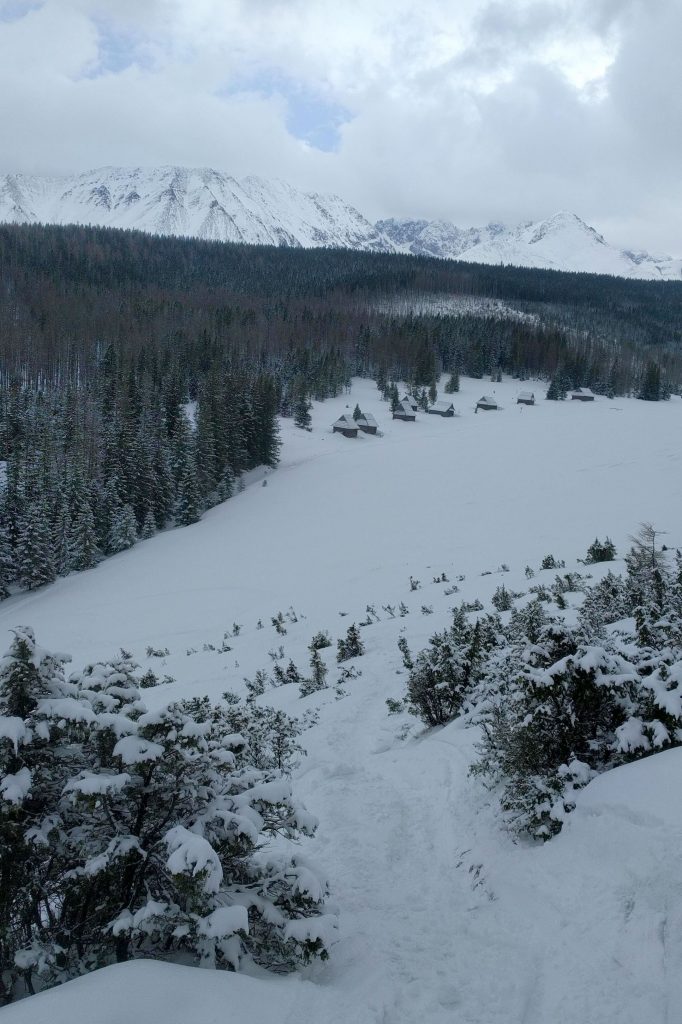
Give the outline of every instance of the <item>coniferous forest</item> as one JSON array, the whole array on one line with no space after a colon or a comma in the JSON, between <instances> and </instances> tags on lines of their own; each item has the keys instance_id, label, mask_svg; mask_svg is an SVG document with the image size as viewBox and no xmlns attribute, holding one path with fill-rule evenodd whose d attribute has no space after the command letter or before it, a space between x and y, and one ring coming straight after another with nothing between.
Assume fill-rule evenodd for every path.
<instances>
[{"instance_id":1,"label":"coniferous forest","mask_svg":"<svg viewBox=\"0 0 682 1024\"><path fill-rule=\"evenodd\" d=\"M84 227L4 226L0 228L0 463L5 463L5 485L0 488L0 598L17 588L33 589L69 571L84 569L167 526L195 523L206 508L229 497L245 470L278 462L277 415L292 416L305 427L308 403L338 394L354 374L374 378L387 399L396 380L432 389L439 374L465 375L494 379L502 373L548 380L548 398L561 398L570 387L588 386L609 396L630 395L657 401L682 388L682 284L458 263L425 258L344 251L239 246ZM468 299L459 315L410 312L411 298Z\"/></svg>"}]
</instances>

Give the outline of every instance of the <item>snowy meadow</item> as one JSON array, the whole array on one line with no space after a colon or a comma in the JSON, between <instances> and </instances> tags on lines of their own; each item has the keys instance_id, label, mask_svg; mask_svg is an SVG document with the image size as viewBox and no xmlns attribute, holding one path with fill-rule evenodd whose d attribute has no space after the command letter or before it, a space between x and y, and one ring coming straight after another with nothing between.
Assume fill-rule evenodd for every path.
<instances>
[{"instance_id":1,"label":"snowy meadow","mask_svg":"<svg viewBox=\"0 0 682 1024\"><path fill-rule=\"evenodd\" d=\"M623 558L642 522L654 523L673 572L673 551L682 544L682 399L655 403L599 397L594 403L544 401L546 384L506 379L498 383L462 378L451 419L418 412L415 423L394 420L373 381L354 380L350 392L313 406L310 432L281 421L283 448L277 469L251 471L244 489L192 526L163 532L100 564L0 604L0 639L6 651L18 626L30 626L42 648L71 654L70 672L126 653L149 675L141 698L152 717L176 700L229 695L300 718L302 752L291 765L293 792L318 825L285 841L328 890L324 906L330 958L278 976L246 962L239 973L210 972L148 960L118 964L12 1004L0 1012L8 1024L61 1024L80 1017L101 1024L137 1018L160 1024L248 1017L255 1024L466 1022L470 1024L623 1024L671 1022L682 999L681 750L673 748L605 772L580 789L559 834L546 843L511 831L492 780L470 774L485 725L472 711L431 728L404 704L410 671L403 648L416 655L464 602L468 616L499 613L503 624L562 576L571 578L553 601L569 628L577 624L587 585L625 571ZM378 436L331 434L331 423L357 405L379 421ZM301 679L310 677L313 639L323 633L331 643L318 649L322 687L301 697ZM615 562L584 564L588 545L609 536L617 549ZM356 625L363 650L337 661L337 644ZM479 397L494 393L498 411L474 411ZM534 407L516 404L521 391L535 391Z\"/></svg>"}]
</instances>

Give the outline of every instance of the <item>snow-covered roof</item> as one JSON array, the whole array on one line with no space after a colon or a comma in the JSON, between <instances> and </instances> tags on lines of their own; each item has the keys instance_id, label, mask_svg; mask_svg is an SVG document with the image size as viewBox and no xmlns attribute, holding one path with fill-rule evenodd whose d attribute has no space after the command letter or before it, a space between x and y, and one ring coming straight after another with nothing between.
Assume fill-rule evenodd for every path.
<instances>
[{"instance_id":1,"label":"snow-covered roof","mask_svg":"<svg viewBox=\"0 0 682 1024\"><path fill-rule=\"evenodd\" d=\"M343 414L337 419L333 425L334 427L338 427L346 429L358 429L358 425L351 415L347 414Z\"/></svg>"},{"instance_id":2,"label":"snow-covered roof","mask_svg":"<svg viewBox=\"0 0 682 1024\"><path fill-rule=\"evenodd\" d=\"M492 397L488 396L483 396L479 399L477 404L483 404L496 406L497 404L496 400Z\"/></svg>"},{"instance_id":3,"label":"snow-covered roof","mask_svg":"<svg viewBox=\"0 0 682 1024\"><path fill-rule=\"evenodd\" d=\"M362 414L357 421L357 423L364 423L369 426L378 426L377 421L371 413Z\"/></svg>"},{"instance_id":4,"label":"snow-covered roof","mask_svg":"<svg viewBox=\"0 0 682 1024\"><path fill-rule=\"evenodd\" d=\"M444 400L438 400L432 404L431 409L439 411L446 411L452 408L454 411L454 404L452 401Z\"/></svg>"},{"instance_id":5,"label":"snow-covered roof","mask_svg":"<svg viewBox=\"0 0 682 1024\"><path fill-rule=\"evenodd\" d=\"M415 415L416 409L409 401L405 400L397 406L396 412L401 412L406 413L410 415Z\"/></svg>"},{"instance_id":6,"label":"snow-covered roof","mask_svg":"<svg viewBox=\"0 0 682 1024\"><path fill-rule=\"evenodd\" d=\"M534 400L534 393L528 391L524 391L519 393L518 398L522 400Z\"/></svg>"},{"instance_id":7,"label":"snow-covered roof","mask_svg":"<svg viewBox=\"0 0 682 1024\"><path fill-rule=\"evenodd\" d=\"M408 405L414 411L416 411L418 407L418 403L414 397L407 395L403 397L401 405Z\"/></svg>"},{"instance_id":8,"label":"snow-covered roof","mask_svg":"<svg viewBox=\"0 0 682 1024\"><path fill-rule=\"evenodd\" d=\"M592 399L595 397L593 392L589 388L583 387L579 387L570 392L571 395L581 398L587 398Z\"/></svg>"}]
</instances>

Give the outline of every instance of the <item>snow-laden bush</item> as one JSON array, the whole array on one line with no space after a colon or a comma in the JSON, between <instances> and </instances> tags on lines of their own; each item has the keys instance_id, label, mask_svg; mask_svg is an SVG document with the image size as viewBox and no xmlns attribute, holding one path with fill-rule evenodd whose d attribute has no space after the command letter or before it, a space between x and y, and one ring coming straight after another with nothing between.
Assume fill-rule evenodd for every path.
<instances>
[{"instance_id":1,"label":"snow-laden bush","mask_svg":"<svg viewBox=\"0 0 682 1024\"><path fill-rule=\"evenodd\" d=\"M316 822L295 800L285 769L298 748L288 722L261 721L257 710L212 705L206 700L174 703L159 712L148 712L140 699L138 669L125 654L112 663L95 665L66 681L63 666L67 658L40 650L29 628L17 630L10 651L0 662L0 949L5 999L20 990L61 981L110 962L140 956L191 957L203 965L237 968L245 956L276 970L288 970L316 956L327 957L334 921L324 910L325 885L292 847L292 840L314 833Z\"/></svg>"},{"instance_id":2,"label":"snow-laden bush","mask_svg":"<svg viewBox=\"0 0 682 1024\"><path fill-rule=\"evenodd\" d=\"M428 647L411 659L405 643L402 647L404 663L410 672L407 689L408 709L430 726L442 725L460 713L481 675L486 656L495 646L501 633L501 625L497 616L486 616L469 624L463 606L454 612L453 625L448 629L431 637Z\"/></svg>"},{"instance_id":3,"label":"snow-laden bush","mask_svg":"<svg viewBox=\"0 0 682 1024\"><path fill-rule=\"evenodd\" d=\"M616 556L616 547L612 540L607 536L605 541L601 541L596 537L594 542L589 546L585 560L586 564L591 564L609 561L613 561Z\"/></svg>"},{"instance_id":4,"label":"snow-laden bush","mask_svg":"<svg viewBox=\"0 0 682 1024\"><path fill-rule=\"evenodd\" d=\"M596 636L601 634L604 626L628 617L630 609L626 596L626 590L623 578L609 571L604 578L592 587L588 589L579 613L579 622L586 635Z\"/></svg>"},{"instance_id":5,"label":"snow-laden bush","mask_svg":"<svg viewBox=\"0 0 682 1024\"><path fill-rule=\"evenodd\" d=\"M339 638L337 642L337 662L341 662L364 655L364 645L361 639L359 631L356 625L352 624L347 630L347 634L345 638Z\"/></svg>"},{"instance_id":6,"label":"snow-laden bush","mask_svg":"<svg viewBox=\"0 0 682 1024\"><path fill-rule=\"evenodd\" d=\"M636 548L628 562L628 577L624 582L609 574L586 594L576 635L555 621L541 624L535 613L527 621L533 635L523 637L520 617L508 631L509 644L504 657L487 661L484 685L472 699L477 702L484 733L480 760L473 770L498 790L511 827L545 839L556 833L575 802L575 792L597 774L615 766L682 742L682 558L678 555L674 574L650 550L643 560ZM604 627L633 614L635 623L628 633L627 621L615 632Z\"/></svg>"},{"instance_id":7,"label":"snow-laden bush","mask_svg":"<svg viewBox=\"0 0 682 1024\"><path fill-rule=\"evenodd\" d=\"M432 637L427 648L412 656L403 636L399 644L409 676L406 703L429 726L441 725L462 714L482 729L479 761L471 770L498 792L511 829L545 839L559 831L565 818L575 805L575 793L597 774L615 766L682 742L682 555L677 553L673 570L667 566L651 529L626 557L627 575L624 580L609 573L595 586L573 573L558 579L562 588L585 590L585 598L574 630L558 617L550 617L540 595L513 609L506 628L497 616L479 618L473 625L467 618L468 604L456 609L452 627Z\"/></svg>"}]
</instances>

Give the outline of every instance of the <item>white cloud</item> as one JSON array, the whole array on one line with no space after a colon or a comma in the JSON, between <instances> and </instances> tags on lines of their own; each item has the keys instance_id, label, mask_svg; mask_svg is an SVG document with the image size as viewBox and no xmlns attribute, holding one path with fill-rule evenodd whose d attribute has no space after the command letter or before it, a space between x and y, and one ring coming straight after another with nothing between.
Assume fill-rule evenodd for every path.
<instances>
[{"instance_id":1,"label":"white cloud","mask_svg":"<svg viewBox=\"0 0 682 1024\"><path fill-rule=\"evenodd\" d=\"M46 0L40 7L0 4L0 114L4 132L0 171L63 172L114 163L208 165L241 174L278 175L301 187L338 192L371 216L408 215L451 218L461 224L546 216L560 208L572 208L615 242L681 251L677 194L682 141L677 130L682 116L677 47L682 34L682 6L675 0L541 0L421 0L259 0ZM329 144L338 130L335 152L321 152L314 143Z\"/></svg>"}]
</instances>

